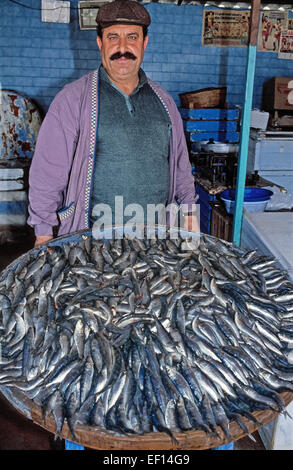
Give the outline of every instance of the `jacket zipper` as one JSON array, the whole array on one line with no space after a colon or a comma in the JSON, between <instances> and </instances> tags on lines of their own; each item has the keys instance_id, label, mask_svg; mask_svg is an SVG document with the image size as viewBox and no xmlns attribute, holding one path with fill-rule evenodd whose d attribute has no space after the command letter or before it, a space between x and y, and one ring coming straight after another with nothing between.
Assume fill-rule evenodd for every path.
<instances>
[{"instance_id":1,"label":"jacket zipper","mask_svg":"<svg viewBox=\"0 0 293 470\"><path fill-rule=\"evenodd\" d=\"M91 115L90 138L90 148L88 165L87 174L86 186L85 191L85 228L89 228L90 224L90 202L92 191L92 176L94 167L95 159L97 137L98 121L98 70L94 70L92 81L91 98Z\"/></svg>"}]
</instances>

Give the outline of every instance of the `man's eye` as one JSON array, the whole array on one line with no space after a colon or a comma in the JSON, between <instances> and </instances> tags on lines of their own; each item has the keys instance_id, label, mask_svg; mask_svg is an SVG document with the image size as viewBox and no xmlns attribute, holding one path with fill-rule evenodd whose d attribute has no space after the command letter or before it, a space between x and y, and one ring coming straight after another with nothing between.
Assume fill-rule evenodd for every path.
<instances>
[{"instance_id":1,"label":"man's eye","mask_svg":"<svg viewBox=\"0 0 293 470\"><path fill-rule=\"evenodd\" d=\"M129 36L129 39L134 41L137 40L137 36L135 35L131 36Z\"/></svg>"}]
</instances>

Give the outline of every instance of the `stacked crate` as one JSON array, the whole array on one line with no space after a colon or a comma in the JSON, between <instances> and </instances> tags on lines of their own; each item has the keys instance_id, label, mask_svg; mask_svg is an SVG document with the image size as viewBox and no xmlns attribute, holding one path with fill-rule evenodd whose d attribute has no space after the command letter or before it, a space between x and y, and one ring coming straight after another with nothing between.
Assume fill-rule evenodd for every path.
<instances>
[{"instance_id":1,"label":"stacked crate","mask_svg":"<svg viewBox=\"0 0 293 470\"><path fill-rule=\"evenodd\" d=\"M192 144L195 143L212 139L216 142L237 143L239 142L239 107L229 107L227 108L208 108L195 109L179 108L179 111L183 120L183 124L187 142L192 151Z\"/></svg>"},{"instance_id":2,"label":"stacked crate","mask_svg":"<svg viewBox=\"0 0 293 470\"><path fill-rule=\"evenodd\" d=\"M200 148L200 142L206 142L212 139L215 142L228 143L235 144L239 143L240 136L239 129L239 117L240 113L239 108L230 106L225 108L205 108L191 109L179 107L179 111L182 117L184 130L189 151L191 156L197 152L205 153ZM210 233L211 223L211 215L212 207L210 202L214 202L217 198L215 194L211 194L203 187L197 183L195 190L199 196L200 212L200 227L202 232L206 233ZM193 173L197 172L197 168L193 168Z\"/></svg>"}]
</instances>

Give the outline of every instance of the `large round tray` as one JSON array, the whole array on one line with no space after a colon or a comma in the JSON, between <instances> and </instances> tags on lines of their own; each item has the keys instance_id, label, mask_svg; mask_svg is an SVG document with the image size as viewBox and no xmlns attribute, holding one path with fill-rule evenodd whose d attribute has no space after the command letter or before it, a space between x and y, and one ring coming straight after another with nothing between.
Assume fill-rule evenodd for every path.
<instances>
[{"instance_id":1,"label":"large round tray","mask_svg":"<svg viewBox=\"0 0 293 470\"><path fill-rule=\"evenodd\" d=\"M226 437L220 427L216 428L220 438L210 436L200 430L174 433L175 441L168 435L162 432L155 432L142 435L133 434L123 435L94 426L77 425L75 429L75 441L65 420L60 437L88 448L98 450L197 450L201 450L214 448L230 442ZM20 414L51 433L56 434L56 424L53 417L49 416L43 421L41 408L18 389L13 387L0 386L0 395ZM61 245L65 242L76 242L82 237L92 237L94 232L81 230L72 234L62 236L34 248L9 264L2 272L0 278L10 270L15 269L21 260L30 253L38 253L43 247ZM279 413L267 409L251 413L262 426L277 417ZM247 435L236 422L231 421L230 426L230 434L234 441L238 440ZM254 422L242 416L242 419L251 435L260 427ZM293 400L293 392L285 392L280 394L286 406ZM198 241L202 234L184 231L180 231L182 236L188 236ZM106 238L111 236L113 228L109 227L106 231ZM153 227L156 233L161 227ZM102 236L97 231L94 236Z\"/></svg>"},{"instance_id":2,"label":"large round tray","mask_svg":"<svg viewBox=\"0 0 293 470\"><path fill-rule=\"evenodd\" d=\"M213 448L220 446L229 442L224 435L222 430L218 427L218 433L221 438L214 438L206 435L205 431L187 431L183 433L174 433L177 443L174 442L166 433L160 432L141 435L120 435L114 432L106 431L94 426L77 426L75 430L76 440L73 439L68 426L65 421L60 438L70 441L95 450L194 450L201 450ZM56 424L54 418L49 415L43 423L41 409L18 390L12 388L0 387L0 391L13 407L24 416L54 435L56 431ZM278 416L278 413L270 410L265 410L252 413L255 418L263 425L267 423ZM241 439L246 435L236 422L230 422L230 433L234 441ZM259 428L255 423L243 417L243 421L251 434ZM281 395L286 406L293 400L293 393L286 392Z\"/></svg>"}]
</instances>

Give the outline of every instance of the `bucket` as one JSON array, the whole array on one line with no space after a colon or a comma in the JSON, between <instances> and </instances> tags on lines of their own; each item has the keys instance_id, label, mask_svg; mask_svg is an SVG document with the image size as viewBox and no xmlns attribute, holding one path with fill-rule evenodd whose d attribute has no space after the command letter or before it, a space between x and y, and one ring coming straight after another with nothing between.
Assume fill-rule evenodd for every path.
<instances>
[{"instance_id":1,"label":"bucket","mask_svg":"<svg viewBox=\"0 0 293 470\"><path fill-rule=\"evenodd\" d=\"M243 207L249 212L263 212L267 206L268 202L273 194L273 192L269 190L261 188L245 188L244 194L244 198ZM233 214L235 209L235 189L227 189L220 194L220 198L225 204L226 210L228 214Z\"/></svg>"}]
</instances>

